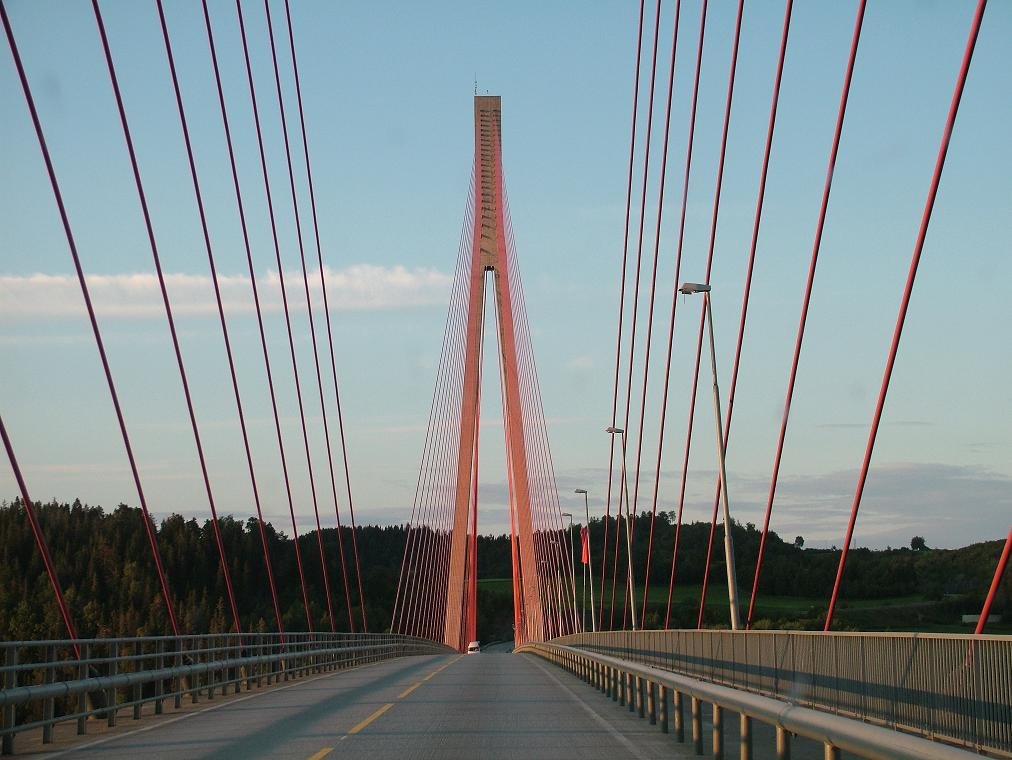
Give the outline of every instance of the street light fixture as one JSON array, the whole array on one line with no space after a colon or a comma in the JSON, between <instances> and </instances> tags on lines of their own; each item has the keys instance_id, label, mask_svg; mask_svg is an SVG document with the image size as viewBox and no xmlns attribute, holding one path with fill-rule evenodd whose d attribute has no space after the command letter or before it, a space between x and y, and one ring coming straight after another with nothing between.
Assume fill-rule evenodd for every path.
<instances>
[{"instance_id":1,"label":"street light fixture","mask_svg":"<svg viewBox=\"0 0 1012 760\"><path fill-rule=\"evenodd\" d=\"M626 506L626 516L627 568L628 582L632 624L632 631L638 630L636 611L634 587L631 538L632 526L627 474L627 457L626 434L624 429L610 426L605 431L611 435L620 434L622 445L622 466L621 470L622 488L620 495L619 515L621 512L622 493L624 493Z\"/></svg>"},{"instance_id":2,"label":"street light fixture","mask_svg":"<svg viewBox=\"0 0 1012 760\"><path fill-rule=\"evenodd\" d=\"M589 519L589 509L588 494L587 490L578 488L575 493L584 495L585 506L586 522L588 534L588 562L584 564L583 573L584 577L583 602L583 627L585 631L586 615L586 599L587 593L588 571L590 574L590 599L592 631L596 633L596 623L594 613L595 606L593 592L592 562L590 556Z\"/></svg>"},{"instance_id":3,"label":"street light fixture","mask_svg":"<svg viewBox=\"0 0 1012 760\"><path fill-rule=\"evenodd\" d=\"M703 294L709 336L717 448L719 465L720 491L722 503L722 516L724 524L724 546L731 624L732 630L740 630L740 616L738 602L736 575L729 509L729 501L727 485L723 431L715 355L714 335L710 293L711 285L685 282L678 291L686 295L699 293Z\"/></svg>"},{"instance_id":4,"label":"street light fixture","mask_svg":"<svg viewBox=\"0 0 1012 760\"><path fill-rule=\"evenodd\" d=\"M573 514L568 512L562 512L560 516L569 518L568 545L571 572L570 576L572 596L572 609L574 629L576 625L576 613L577 609L576 600L575 577L575 543L573 533L574 522L573 521Z\"/></svg>"}]
</instances>

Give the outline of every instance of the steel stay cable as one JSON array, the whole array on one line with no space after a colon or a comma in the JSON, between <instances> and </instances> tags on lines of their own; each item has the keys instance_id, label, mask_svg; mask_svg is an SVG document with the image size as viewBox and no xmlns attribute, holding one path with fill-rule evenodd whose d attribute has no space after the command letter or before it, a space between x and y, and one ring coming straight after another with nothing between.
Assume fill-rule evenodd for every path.
<instances>
[{"instance_id":1,"label":"steel stay cable","mask_svg":"<svg viewBox=\"0 0 1012 760\"><path fill-rule=\"evenodd\" d=\"M0 13L9 45L37 138L77 276L106 380L143 516L145 531L155 566L163 601L173 634L179 636L180 632L157 541L157 537L150 514L125 420L103 340L66 208L32 93L13 33L3 0L0 0Z\"/></svg>"},{"instance_id":2,"label":"steel stay cable","mask_svg":"<svg viewBox=\"0 0 1012 760\"><path fill-rule=\"evenodd\" d=\"M240 224L257 320L261 346L272 409L285 489L291 520L295 555L308 631L312 633L313 627L303 566L289 473L287 464L273 378L253 260L244 203L242 198L230 126L228 118L213 32L206 0L202 0L203 13L217 89L219 106L221 114Z\"/></svg>"},{"instance_id":3,"label":"steel stay cable","mask_svg":"<svg viewBox=\"0 0 1012 760\"><path fill-rule=\"evenodd\" d=\"M311 341L311 347L319 397L327 463L336 515L338 548L350 632L355 632L343 542L329 429L311 300L300 216L286 115L269 0L264 0L264 4L278 106L282 129L283 142L294 217L294 228L296 233ZM323 575L327 579L327 570L318 510L316 510L317 532ZM312 471L307 432L304 428L304 440L308 465ZM279 279L283 282L284 274L279 258ZM328 607L333 630L335 626L332 610ZM314 486L314 508L316 503ZM330 594L328 590L328 604L330 600Z\"/></svg>"},{"instance_id":4,"label":"steel stay cable","mask_svg":"<svg viewBox=\"0 0 1012 760\"><path fill-rule=\"evenodd\" d=\"M781 421L764 519L764 527L757 556L753 587L757 589L763 561L767 533L777 486L791 403L793 396L804 335L828 205L845 116L866 6L866 0L859 0L835 127L829 158L804 294Z\"/></svg>"},{"instance_id":5,"label":"steel stay cable","mask_svg":"<svg viewBox=\"0 0 1012 760\"><path fill-rule=\"evenodd\" d=\"M616 425L617 417L620 367L622 352L623 323L626 281L629 229L634 171L640 71L644 13L644 0L640 0L633 96L627 185L621 273L619 294L618 319L611 422L612 427ZM608 474L603 525L600 602L598 627L603 630L608 539L615 447L614 436L610 436ZM616 542L618 540L616 520Z\"/></svg>"},{"instance_id":6,"label":"steel stay cable","mask_svg":"<svg viewBox=\"0 0 1012 760\"><path fill-rule=\"evenodd\" d=\"M440 390L440 378L445 360L446 350L450 327L450 316L454 307L457 284L461 264L462 252L459 246L457 263L449 301L447 319L445 323L439 362L437 366L436 375L437 380L434 386L417 480L411 515L409 519L405 541L405 546L395 599L395 604L392 616L392 630L396 630L399 606L401 601L401 589L408 560L409 547L413 548L412 543L412 526L415 520L420 496L424 468L432 441L433 422L435 418L437 398ZM467 233L462 230L462 236Z\"/></svg>"},{"instance_id":7,"label":"steel stay cable","mask_svg":"<svg viewBox=\"0 0 1012 760\"><path fill-rule=\"evenodd\" d=\"M260 497L245 418L221 294L217 270L210 238L203 198L196 169L194 156L162 0L156 0L156 4L184 142L205 249L208 260L230 376L250 479L257 516L259 532L268 581L278 631L283 637L284 631L264 524Z\"/></svg>"},{"instance_id":8,"label":"steel stay cable","mask_svg":"<svg viewBox=\"0 0 1012 760\"><path fill-rule=\"evenodd\" d=\"M548 504L547 512L548 518L555 518L557 531L563 530L561 519L561 507L558 501L558 491L555 479L544 413L543 403L540 393L527 313L520 272L516 261L515 242L513 238L508 203L504 188L505 221L508 235L507 258L507 266L513 271L509 281L516 287L515 301L520 315L519 328L521 340L529 369L529 386L533 393L533 401L536 405L533 415L535 432L539 434L539 444L543 468L547 464L544 474L545 480L544 489L555 496L555 510ZM569 591L575 592L572 566L569 565L570 588L566 592L566 604L571 605ZM575 629L575 607L572 611L572 623ZM560 556L557 564L561 565L561 548L557 552Z\"/></svg>"},{"instance_id":9,"label":"steel stay cable","mask_svg":"<svg viewBox=\"0 0 1012 760\"><path fill-rule=\"evenodd\" d=\"M654 238L653 269L650 302L648 310L649 317L644 365L642 399L639 426L639 446L641 451L647 396L647 385L650 350L652 342L652 323L665 191L672 105L675 79L677 46L680 17L681 0L676 1L672 32L672 37L667 96L665 111L665 123L658 193L657 211ZM645 619L649 584L660 477L660 461L658 461L655 473L646 561L644 573L643 600L640 618ZM636 489L638 492L640 465L640 456L638 452ZM677 284L680 262L680 257L676 263L675 279Z\"/></svg>"},{"instance_id":10,"label":"steel stay cable","mask_svg":"<svg viewBox=\"0 0 1012 760\"><path fill-rule=\"evenodd\" d=\"M443 497L449 492L449 484L456 481L456 459L453 455L455 429L452 421L459 416L458 398L460 393L458 368L463 356L463 337L462 326L465 320L467 284L470 258L467 242L470 226L465 215L465 224L461 234L459 253L459 276L455 284L455 301L448 325L451 342L449 349L449 362L444 365L441 380L443 389L441 403L442 421L439 425L439 442L435 450L436 458L429 473L430 485L427 491L430 532L426 536L419 566L425 569L422 579L422 594L416 612L417 625L431 627L431 635L435 637L440 604L445 607L447 598L445 580L448 576L449 547L444 545L442 534L445 530L451 499ZM445 638L445 629L439 640Z\"/></svg>"},{"instance_id":11,"label":"steel stay cable","mask_svg":"<svg viewBox=\"0 0 1012 760\"><path fill-rule=\"evenodd\" d=\"M824 631L830 630L857 518L888 390L917 273L955 122L986 5L986 0L979 0L975 11L940 144L932 177L920 224L885 366L875 410L857 483L850 517L825 621Z\"/></svg>"},{"instance_id":12,"label":"steel stay cable","mask_svg":"<svg viewBox=\"0 0 1012 760\"><path fill-rule=\"evenodd\" d=\"M31 498L28 489L2 418L0 416L0 433L14 476L19 488L30 527L45 568L47 576L69 639L73 641L75 656L80 660L81 652L76 641L78 637L71 613L65 599L61 585L43 532L35 512L34 503Z\"/></svg>"},{"instance_id":13,"label":"steel stay cable","mask_svg":"<svg viewBox=\"0 0 1012 760\"><path fill-rule=\"evenodd\" d=\"M694 140L705 29L707 4L704 0L701 8L700 23L689 124L677 246L675 279L673 283L665 368L660 417L658 445L658 474L663 449L674 335L676 323L680 270L682 255ZM695 406L696 385L691 389L690 414L684 450L672 559L664 628L669 628L672 598L675 581L682 520L684 509L684 499L691 440L692 419L691 412Z\"/></svg>"},{"instance_id":14,"label":"steel stay cable","mask_svg":"<svg viewBox=\"0 0 1012 760\"><path fill-rule=\"evenodd\" d=\"M726 153L727 140L732 106L741 28L745 0L739 0L734 37L722 132L720 153L711 221L705 279L708 285L711 278ZM718 494L715 500L704 570L697 627L702 627L713 542L715 532L720 490L719 472L718 474ZM703 334L707 313L708 295L701 303L695 370L693 385L697 386L702 352ZM726 450L730 427L730 418L721 434L721 451ZM724 525L725 531L731 531L732 525Z\"/></svg>"},{"instance_id":15,"label":"steel stay cable","mask_svg":"<svg viewBox=\"0 0 1012 760\"><path fill-rule=\"evenodd\" d=\"M474 168L472 168L472 180L458 247L458 266L455 278L452 309L448 314L447 328L450 341L446 350L447 359L441 371L442 395L440 400L441 420L438 427L439 437L435 450L437 458L430 474L430 484L427 490L431 529L426 538L423 566L427 569L424 580L429 590L427 613L432 636L441 640L445 639L446 587L449 575L449 545L444 539L449 530L446 522L452 518L451 484L456 482L457 460L453 453L459 444L459 427L452 424L454 419L459 419L465 335L464 330L471 255L469 242L473 234ZM438 621L442 615L443 630L440 634Z\"/></svg>"},{"instance_id":16,"label":"steel stay cable","mask_svg":"<svg viewBox=\"0 0 1012 760\"><path fill-rule=\"evenodd\" d=\"M317 541L321 564L321 573L324 583L324 590L329 619L332 632L336 631L332 607L329 578L323 548L316 491L308 440L308 436L291 324L291 313L289 308L273 201L273 195L270 185L258 105L256 98L248 42L240 0L235 0L240 33L259 151L261 170L267 202L269 219L281 293L294 380L307 463L308 478L317 527Z\"/></svg>"},{"instance_id":17,"label":"steel stay cable","mask_svg":"<svg viewBox=\"0 0 1012 760\"><path fill-rule=\"evenodd\" d=\"M315 241L321 280L321 286L331 368L331 377L333 384L343 462L351 528L350 532L355 566L363 630L368 630L356 531L347 449L339 387L336 369L336 361L326 283L326 274L323 262L314 185L311 166L300 80L289 0L285 0L285 11L302 139ZM338 516L338 532L340 536L340 519L335 496L335 510Z\"/></svg>"},{"instance_id":18,"label":"steel stay cable","mask_svg":"<svg viewBox=\"0 0 1012 760\"><path fill-rule=\"evenodd\" d=\"M98 0L91 0L93 8L128 153L145 227L168 324L200 467L205 490L212 516L212 525L236 634L242 632L226 554L219 526L217 512L189 386L161 263L149 209L139 169L139 164L134 147L109 43Z\"/></svg>"},{"instance_id":19,"label":"steel stay cable","mask_svg":"<svg viewBox=\"0 0 1012 760\"><path fill-rule=\"evenodd\" d=\"M728 401L727 416L729 429L734 400L747 314L755 258L765 195L765 190L774 132L791 19L793 0L786 0L785 11L779 56L771 101L771 106L758 193L741 309L739 328ZM754 601L757 595L758 576L755 576L746 619L746 630L750 628L754 609ZM768 526L768 521L763 528L763 542Z\"/></svg>"},{"instance_id":20,"label":"steel stay cable","mask_svg":"<svg viewBox=\"0 0 1012 760\"><path fill-rule=\"evenodd\" d=\"M433 456L439 457L448 448L444 444L447 424L438 420L446 420L446 404L450 402L450 394L446 382L455 350L454 343L462 307L460 295L464 288L466 260L465 241L469 225L467 221L467 210L458 248L458 260L444 330L444 343L441 351L434 393L434 418L435 432L428 452L423 451L423 465L425 473L420 492L421 508L419 525L425 530L416 541L411 567L415 567L415 584L409 597L408 620L413 629L417 625L416 600L423 592L420 584L418 571L423 555L425 566L431 566L430 558L438 538L439 519L432 511L433 492L437 489L432 480L444 467L443 460L435 460ZM436 572L430 572L424 582L429 583Z\"/></svg>"},{"instance_id":21,"label":"steel stay cable","mask_svg":"<svg viewBox=\"0 0 1012 760\"><path fill-rule=\"evenodd\" d=\"M647 111L647 123L644 141L644 159L636 254L636 263L632 302L627 383L623 430L627 442L630 435L629 425L633 386L637 331L639 320L639 301L642 264L643 238L645 223L651 150L653 116L660 23L661 0L658 0L655 16ZM637 502L639 477L639 457L638 453L632 502L626 504L627 514L626 529L628 533L627 551L631 550ZM627 576L623 593L622 625L624 630L628 611L630 580ZM638 431L638 452L642 451L642 425ZM617 564L613 578L612 611L614 611L614 579L617 575ZM644 364L644 378L649 368ZM627 463L625 480L629 479ZM649 356L649 344L647 344L647 356Z\"/></svg>"},{"instance_id":22,"label":"steel stay cable","mask_svg":"<svg viewBox=\"0 0 1012 760\"><path fill-rule=\"evenodd\" d=\"M460 448L459 423L463 393L463 371L465 353L467 301L471 254L469 242L472 238L474 218L470 207L465 217L466 221L461 240L461 276L453 334L456 338L452 351L449 375L451 384L446 387L446 406L445 421L442 426L442 444L437 469L440 478L435 482L431 495L440 504L434 515L434 529L431 541L438 570L429 574L434 589L432 605L433 636L444 640L447 609L446 602L450 571L450 542L454 509L454 499L458 465L456 451ZM468 197L473 203L473 193Z\"/></svg>"},{"instance_id":23,"label":"steel stay cable","mask_svg":"<svg viewBox=\"0 0 1012 760\"><path fill-rule=\"evenodd\" d=\"M508 202L503 191L506 208L506 222L509 233L509 257L508 262L514 273L510 281L516 283L517 293L516 299L519 309L521 338L525 348L530 375L529 381L533 392L535 431L539 436L539 444L544 471L544 486L550 498L554 496L554 510L550 502L547 506L547 514L550 520L554 520L556 524L552 529L562 533L564 529L561 519L561 506L558 499L558 491L549 442L542 398L540 392L537 371L523 291L521 275L516 261L515 244L512 234L512 227L508 211ZM566 591L565 598L566 605L571 606L570 590L575 593L574 574L571 562L561 563L562 544L559 544L557 565L565 564L568 569L569 587ZM571 611L572 623L575 631L575 606ZM561 565L559 571L562 577Z\"/></svg>"}]
</instances>

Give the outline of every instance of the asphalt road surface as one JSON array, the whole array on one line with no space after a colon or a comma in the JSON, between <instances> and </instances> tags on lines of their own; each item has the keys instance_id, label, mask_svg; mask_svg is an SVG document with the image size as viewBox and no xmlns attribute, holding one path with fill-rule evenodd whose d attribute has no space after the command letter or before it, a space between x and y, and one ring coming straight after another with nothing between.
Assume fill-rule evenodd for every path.
<instances>
[{"instance_id":1,"label":"asphalt road surface","mask_svg":"<svg viewBox=\"0 0 1012 760\"><path fill-rule=\"evenodd\" d=\"M88 739L73 748L33 757L188 760L192 758L291 758L301 760L352 758L409 760L463 758L538 760L694 757L690 744L680 744L576 678L534 656L484 652L478 655L410 657L303 680L284 686L231 699L185 715L152 720L140 729L101 739ZM730 730L725 748L729 757L737 755L736 736ZM757 741L756 758L773 756L769 743ZM736 720L727 720L729 730L736 727ZM709 754L709 726L705 751Z\"/></svg>"}]
</instances>

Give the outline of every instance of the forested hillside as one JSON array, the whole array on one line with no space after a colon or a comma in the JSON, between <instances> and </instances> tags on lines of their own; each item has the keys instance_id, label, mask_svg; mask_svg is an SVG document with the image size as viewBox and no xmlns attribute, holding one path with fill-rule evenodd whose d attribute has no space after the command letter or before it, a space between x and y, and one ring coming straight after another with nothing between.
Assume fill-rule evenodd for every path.
<instances>
[{"instance_id":1,"label":"forested hillside","mask_svg":"<svg viewBox=\"0 0 1012 760\"><path fill-rule=\"evenodd\" d=\"M140 510L122 505L111 511L79 503L38 505L38 516L81 636L150 635L169 632ZM991 541L956 550L902 548L886 551L852 550L843 592L846 601L909 597L914 614L909 623L956 621L960 612L977 612L1000 551L1000 541ZM187 632L228 631L231 623L211 523L173 515L157 526L158 542L182 630ZM8 639L64 637L62 625L21 502L0 503L0 637ZM220 523L244 629L274 631L274 617L256 521L225 518ZM802 542L785 542L771 533L760 594L824 601L832 584L840 551L802 548ZM406 535L404 526L366 526L356 529L369 630L384 631L389 625ZM286 629L303 631L306 627L292 539L268 525L268 539ZM672 551L672 514L660 513L656 521L647 626L662 624ZM709 525L683 525L676 578L681 587L701 583ZM315 533L299 537L315 628L329 631ZM498 637L509 631L511 595L483 585L479 620L483 638ZM480 538L479 578L509 578L511 569L510 542L506 536ZM336 529L325 529L323 537L338 629L348 630ZM798 608L758 608L765 625L816 627L825 601ZM754 526L735 526L736 559L741 586L749 586L760 535ZM695 626L696 604L676 597L671 626ZM641 518L635 528L634 558L637 568L645 566L649 521ZM718 529L715 544L711 599L720 600L724 574ZM595 576L599 578L603 521L594 520L591 529ZM845 603L840 616L841 625L870 625ZM1007 579L995 610L1012 609ZM714 625L722 622L719 606L706 619ZM344 528L343 539L350 564L350 529ZM358 628L362 613L355 604L351 612ZM609 522L609 541L612 546L616 523ZM357 601L352 574L352 601Z\"/></svg>"}]
</instances>

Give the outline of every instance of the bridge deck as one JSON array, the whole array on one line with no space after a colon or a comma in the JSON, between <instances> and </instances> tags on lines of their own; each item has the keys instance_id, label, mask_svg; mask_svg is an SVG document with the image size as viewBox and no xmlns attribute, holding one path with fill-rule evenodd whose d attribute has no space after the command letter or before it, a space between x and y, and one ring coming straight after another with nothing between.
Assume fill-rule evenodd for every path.
<instances>
[{"instance_id":1,"label":"bridge deck","mask_svg":"<svg viewBox=\"0 0 1012 760\"><path fill-rule=\"evenodd\" d=\"M319 759L330 757L419 759L426 758L585 758L592 759L693 757L691 742L682 745L572 676L533 656L488 652L473 656L433 656L404 658L305 680L207 705L181 716L150 719L137 729L83 742L34 757L182 759L216 757ZM734 716L728 716L727 755L737 755ZM808 758L808 748L795 745L793 757ZM813 745L810 757L821 757L821 751ZM705 726L707 751L711 731ZM769 741L756 744L771 748Z\"/></svg>"}]
</instances>

